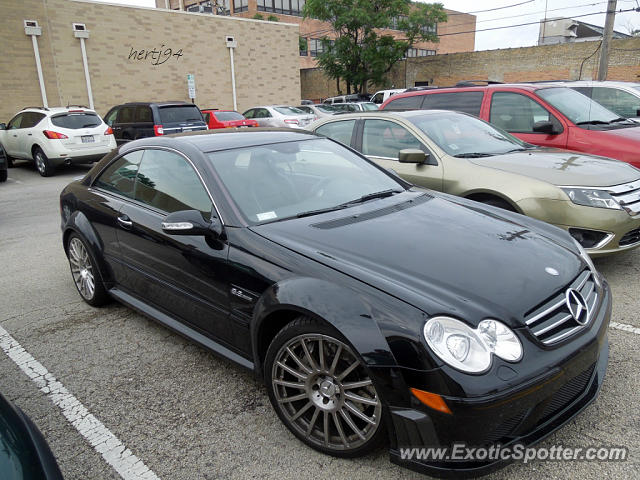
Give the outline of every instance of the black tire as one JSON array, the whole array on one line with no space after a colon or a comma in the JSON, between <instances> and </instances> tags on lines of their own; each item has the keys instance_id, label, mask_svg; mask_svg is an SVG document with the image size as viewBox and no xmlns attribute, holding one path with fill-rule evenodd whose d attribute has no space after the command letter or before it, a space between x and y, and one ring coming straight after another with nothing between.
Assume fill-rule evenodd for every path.
<instances>
[{"instance_id":1,"label":"black tire","mask_svg":"<svg viewBox=\"0 0 640 480\"><path fill-rule=\"evenodd\" d=\"M8 168L13 168L14 166L14 160L11 156L10 158L8 155L6 156L7 164ZM5 153L6 155L6 152Z\"/></svg>"},{"instance_id":2,"label":"black tire","mask_svg":"<svg viewBox=\"0 0 640 480\"><path fill-rule=\"evenodd\" d=\"M73 280L78 292L85 302L95 307L101 306L109 302L110 298L103 283L101 273L98 268L97 264L89 247L82 237L74 233L69 236L65 249L67 255ZM92 282L94 288L89 288Z\"/></svg>"},{"instance_id":3,"label":"black tire","mask_svg":"<svg viewBox=\"0 0 640 480\"><path fill-rule=\"evenodd\" d=\"M280 419L295 436L311 448L333 456L347 458L361 456L378 448L385 442L384 407L366 368L357 352L339 332L324 322L304 316L300 316L285 326L273 339L267 351L264 366L264 379L272 405ZM297 377L292 374L291 370L298 371ZM300 374L307 374L305 379L300 378ZM291 354L298 357L296 362ZM305 350L313 360L306 356Z\"/></svg>"},{"instance_id":4,"label":"black tire","mask_svg":"<svg viewBox=\"0 0 640 480\"><path fill-rule=\"evenodd\" d=\"M483 200L480 202L482 203L499 208L509 211L513 212L517 212L516 211L509 203L504 200L497 198L491 198Z\"/></svg>"},{"instance_id":5,"label":"black tire","mask_svg":"<svg viewBox=\"0 0 640 480\"><path fill-rule=\"evenodd\" d=\"M33 159L37 170L42 177L48 177L53 175L55 171L55 168L40 147L35 147L33 150Z\"/></svg>"},{"instance_id":6,"label":"black tire","mask_svg":"<svg viewBox=\"0 0 640 480\"><path fill-rule=\"evenodd\" d=\"M7 180L8 176L8 171L6 170L0 170L0 183L4 182Z\"/></svg>"}]
</instances>

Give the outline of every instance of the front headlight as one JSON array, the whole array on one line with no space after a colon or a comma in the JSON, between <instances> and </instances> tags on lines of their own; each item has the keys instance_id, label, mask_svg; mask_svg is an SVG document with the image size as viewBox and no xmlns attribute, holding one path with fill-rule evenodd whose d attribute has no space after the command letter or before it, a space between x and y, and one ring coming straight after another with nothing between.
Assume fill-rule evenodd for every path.
<instances>
[{"instance_id":1,"label":"front headlight","mask_svg":"<svg viewBox=\"0 0 640 480\"><path fill-rule=\"evenodd\" d=\"M438 357L451 366L462 371L470 373L480 373L486 371L491 365L492 355L496 355L507 361L514 362L519 361L522 357L522 345L513 331L501 322L489 319L481 321L477 329L473 329L461 321L448 317L439 316L429 319L425 324L423 331L426 342Z\"/></svg>"},{"instance_id":2,"label":"front headlight","mask_svg":"<svg viewBox=\"0 0 640 480\"><path fill-rule=\"evenodd\" d=\"M621 207L617 201L607 192L603 190L598 190L585 188L569 187L561 187L562 190L568 195L572 202L578 205L612 209L621 209Z\"/></svg>"}]
</instances>

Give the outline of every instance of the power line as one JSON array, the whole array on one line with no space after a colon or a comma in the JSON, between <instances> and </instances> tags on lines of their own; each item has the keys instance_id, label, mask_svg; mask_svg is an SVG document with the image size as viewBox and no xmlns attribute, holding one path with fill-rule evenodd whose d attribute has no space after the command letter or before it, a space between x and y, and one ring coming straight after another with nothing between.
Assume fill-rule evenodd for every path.
<instances>
[{"instance_id":1,"label":"power line","mask_svg":"<svg viewBox=\"0 0 640 480\"><path fill-rule=\"evenodd\" d=\"M457 12L449 14L447 16L463 15L479 13L487 12L505 9L514 7L534 2L536 0L528 0L526 1L515 4L500 7L490 8L492 9L481 10L469 12Z\"/></svg>"}]
</instances>

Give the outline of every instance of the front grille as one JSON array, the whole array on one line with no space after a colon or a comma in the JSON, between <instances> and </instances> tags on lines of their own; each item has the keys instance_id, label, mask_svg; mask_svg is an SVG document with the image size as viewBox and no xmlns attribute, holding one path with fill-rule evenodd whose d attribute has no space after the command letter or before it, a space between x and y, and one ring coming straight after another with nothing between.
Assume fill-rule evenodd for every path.
<instances>
[{"instance_id":1,"label":"front grille","mask_svg":"<svg viewBox=\"0 0 640 480\"><path fill-rule=\"evenodd\" d=\"M640 242L640 228L638 228L628 232L620 239L619 244L620 247L632 245Z\"/></svg>"},{"instance_id":2,"label":"front grille","mask_svg":"<svg viewBox=\"0 0 640 480\"><path fill-rule=\"evenodd\" d=\"M481 445L489 445L503 440L511 434L520 425L527 414L529 410L522 410L522 411L506 420L496 427L496 429L492 431L481 441Z\"/></svg>"},{"instance_id":3,"label":"front grille","mask_svg":"<svg viewBox=\"0 0 640 480\"><path fill-rule=\"evenodd\" d=\"M634 215L640 213L640 180L638 180L633 182L608 188L608 193L628 212Z\"/></svg>"},{"instance_id":4,"label":"front grille","mask_svg":"<svg viewBox=\"0 0 640 480\"><path fill-rule=\"evenodd\" d=\"M563 409L575 400L580 395L584 392L593 373L596 364L594 364L586 370L572 379L564 385L556 392L553 395L546 406L541 417L542 421L543 421L552 416L557 412Z\"/></svg>"},{"instance_id":5,"label":"front grille","mask_svg":"<svg viewBox=\"0 0 640 480\"><path fill-rule=\"evenodd\" d=\"M588 268L579 275L564 289L525 316L525 321L531 332L545 345L551 345L567 338L589 324L594 314L594 309L597 303L597 293L592 272ZM582 295L588 307L587 312L580 319L583 324L578 323L571 314L567 301L567 293L568 289L575 289Z\"/></svg>"}]
</instances>

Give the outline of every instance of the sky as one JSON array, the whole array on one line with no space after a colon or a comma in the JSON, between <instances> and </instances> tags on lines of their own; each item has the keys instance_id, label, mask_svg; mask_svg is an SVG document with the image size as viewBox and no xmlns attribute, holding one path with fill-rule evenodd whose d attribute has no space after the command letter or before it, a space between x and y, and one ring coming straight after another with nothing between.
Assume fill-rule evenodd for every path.
<instances>
[{"instance_id":1,"label":"sky","mask_svg":"<svg viewBox=\"0 0 640 480\"><path fill-rule=\"evenodd\" d=\"M572 17L606 11L607 0L444 0L440 0L446 8L462 12L471 13L489 9L495 9L489 12L474 13L477 17L476 30L535 22L533 25L499 29L476 33L475 50L483 50L537 45L539 26L539 21L545 17L545 3L548 18L561 17ZM640 12L631 12L616 14L615 30L628 33L629 28L640 29ZM118 3L151 7L155 7L155 0L109 0L109 3ZM605 14L578 17L577 20L604 27ZM623 9L640 8L640 0L617 0L617 10ZM452 23L461 21L451 16L449 20ZM509 8L499 8L519 4Z\"/></svg>"}]
</instances>

